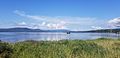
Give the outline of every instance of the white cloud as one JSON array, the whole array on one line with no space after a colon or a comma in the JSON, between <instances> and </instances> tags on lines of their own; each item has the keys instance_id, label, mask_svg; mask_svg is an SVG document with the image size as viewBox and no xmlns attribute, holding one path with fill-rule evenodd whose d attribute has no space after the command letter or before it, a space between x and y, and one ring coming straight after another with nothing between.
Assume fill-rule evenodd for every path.
<instances>
[{"instance_id":1,"label":"white cloud","mask_svg":"<svg viewBox=\"0 0 120 58\"><path fill-rule=\"evenodd\" d=\"M48 29L67 29L65 25L64 26L63 22L57 23L50 23L44 22L37 24L36 23L32 24L31 23L27 24L26 22L19 22L21 23L17 23L16 26L17 27L25 27L35 29L45 29L43 28Z\"/></svg>"},{"instance_id":2,"label":"white cloud","mask_svg":"<svg viewBox=\"0 0 120 58\"><path fill-rule=\"evenodd\" d=\"M23 25L21 26L28 25L24 22L20 22L22 23L18 23L18 25Z\"/></svg>"},{"instance_id":3,"label":"white cloud","mask_svg":"<svg viewBox=\"0 0 120 58\"><path fill-rule=\"evenodd\" d=\"M17 23L16 26L27 26L27 23L23 21L24 22Z\"/></svg>"},{"instance_id":4,"label":"white cloud","mask_svg":"<svg viewBox=\"0 0 120 58\"><path fill-rule=\"evenodd\" d=\"M14 13L20 16L26 17L30 19L35 19L40 20L47 19L47 17L43 16L35 16L26 14L24 11L15 10Z\"/></svg>"},{"instance_id":5,"label":"white cloud","mask_svg":"<svg viewBox=\"0 0 120 58\"><path fill-rule=\"evenodd\" d=\"M16 10L14 11L15 14L19 15L19 16L22 16L30 19L44 20L49 22L50 21L50 22L62 22L62 21L64 22L67 21L66 23L73 23L73 24L76 23L77 24L77 23L79 24L79 23L83 23L83 21L92 21L97 18L89 18L88 16L87 18L81 18L81 17L64 17L64 16L56 16L56 17L50 17L50 16L37 16L37 15L29 15L25 13L24 11L19 11L19 10ZM81 22L82 21L82 22Z\"/></svg>"},{"instance_id":6,"label":"white cloud","mask_svg":"<svg viewBox=\"0 0 120 58\"><path fill-rule=\"evenodd\" d=\"M96 29L94 30L100 29L104 29L104 28L97 26L91 26L91 28Z\"/></svg>"},{"instance_id":7,"label":"white cloud","mask_svg":"<svg viewBox=\"0 0 120 58\"><path fill-rule=\"evenodd\" d=\"M52 23L42 22L42 24L40 24L40 26L44 26L50 29L67 29L65 26L65 22L62 21L58 23Z\"/></svg>"},{"instance_id":8,"label":"white cloud","mask_svg":"<svg viewBox=\"0 0 120 58\"><path fill-rule=\"evenodd\" d=\"M53 17L41 16L36 16L28 15L23 11L15 10L14 13L20 16L21 16L32 19L37 19L38 21L42 21L40 20L45 21L40 24L37 24L33 26L37 28L38 28L42 26L48 27L50 29L63 29L67 27L65 27L66 23L65 21L61 20L57 17ZM21 23L24 24L24 22ZM20 24L19 23L19 25L20 25Z\"/></svg>"},{"instance_id":9,"label":"white cloud","mask_svg":"<svg viewBox=\"0 0 120 58\"><path fill-rule=\"evenodd\" d=\"M26 28L31 28L31 25L30 25L23 21L24 22L16 23L16 25L14 26L19 27L26 27L24 28L28 27Z\"/></svg>"},{"instance_id":10,"label":"white cloud","mask_svg":"<svg viewBox=\"0 0 120 58\"><path fill-rule=\"evenodd\" d=\"M51 24L47 24L46 26L51 29L66 29L64 25L60 24L56 24L50 23Z\"/></svg>"},{"instance_id":11,"label":"white cloud","mask_svg":"<svg viewBox=\"0 0 120 58\"><path fill-rule=\"evenodd\" d=\"M26 16L25 12L23 11L15 10L14 13L21 16Z\"/></svg>"},{"instance_id":12,"label":"white cloud","mask_svg":"<svg viewBox=\"0 0 120 58\"><path fill-rule=\"evenodd\" d=\"M31 25L34 26L31 28L35 28L33 27L38 28L51 29L68 29L73 30L80 29L78 30L82 29L80 30L87 30L92 28L89 26L98 26L98 22L100 26L101 25L105 24L105 21L103 20L99 20L97 19L96 21L96 18L82 17L84 18L80 17L71 17L57 16L53 17L49 16L43 16L31 15L27 14L23 11L16 10L15 12L14 10L14 13L20 16L27 18L31 20L33 20L32 24L33 22L36 24ZM34 21L34 20L36 20L38 22L40 23L36 23Z\"/></svg>"},{"instance_id":13,"label":"white cloud","mask_svg":"<svg viewBox=\"0 0 120 58\"><path fill-rule=\"evenodd\" d=\"M120 27L120 18L115 18L113 19L108 21L109 25L113 27Z\"/></svg>"},{"instance_id":14,"label":"white cloud","mask_svg":"<svg viewBox=\"0 0 120 58\"><path fill-rule=\"evenodd\" d=\"M46 25L46 22L42 22L41 26L42 24L42 26Z\"/></svg>"}]
</instances>

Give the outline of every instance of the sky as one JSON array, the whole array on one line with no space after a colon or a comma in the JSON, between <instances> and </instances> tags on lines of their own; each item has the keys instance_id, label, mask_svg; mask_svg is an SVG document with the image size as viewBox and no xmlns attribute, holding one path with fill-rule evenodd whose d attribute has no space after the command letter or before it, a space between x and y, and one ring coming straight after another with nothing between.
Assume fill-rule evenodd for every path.
<instances>
[{"instance_id":1,"label":"sky","mask_svg":"<svg viewBox=\"0 0 120 58\"><path fill-rule=\"evenodd\" d=\"M21 27L37 29L46 29L44 30L53 29L60 29L77 30L85 30L102 29L115 28L119 28L120 24L120 4L120 0L0 0L0 28L6 28Z\"/></svg>"}]
</instances>

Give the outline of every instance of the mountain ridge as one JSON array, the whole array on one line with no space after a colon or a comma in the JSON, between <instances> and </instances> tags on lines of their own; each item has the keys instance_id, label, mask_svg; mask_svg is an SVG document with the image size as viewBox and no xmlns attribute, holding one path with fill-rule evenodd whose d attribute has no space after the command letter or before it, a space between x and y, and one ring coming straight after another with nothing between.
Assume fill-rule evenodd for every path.
<instances>
[{"instance_id":1,"label":"mountain ridge","mask_svg":"<svg viewBox=\"0 0 120 58\"><path fill-rule=\"evenodd\" d=\"M68 32L70 30L60 29L52 30L48 30L36 29L26 28L22 28L16 27L18 28L2 28L1 27L0 32Z\"/></svg>"},{"instance_id":2,"label":"mountain ridge","mask_svg":"<svg viewBox=\"0 0 120 58\"><path fill-rule=\"evenodd\" d=\"M88 32L97 33L118 33L119 32L120 34L120 29L119 28L115 29L103 29L95 30L81 31L73 31L64 29L60 29L48 30L36 29L26 28L22 28L16 27L18 28L2 28L1 27L0 32L64 32L77 33L90 33Z\"/></svg>"}]
</instances>

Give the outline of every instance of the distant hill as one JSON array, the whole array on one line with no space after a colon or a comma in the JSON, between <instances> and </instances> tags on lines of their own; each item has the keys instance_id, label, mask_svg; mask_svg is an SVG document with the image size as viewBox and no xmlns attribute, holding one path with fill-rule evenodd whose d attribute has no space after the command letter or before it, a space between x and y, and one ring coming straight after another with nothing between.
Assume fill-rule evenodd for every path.
<instances>
[{"instance_id":1,"label":"distant hill","mask_svg":"<svg viewBox=\"0 0 120 58\"><path fill-rule=\"evenodd\" d=\"M95 33L116 33L120 32L120 29L104 29L96 30L82 31L72 31L64 29L60 29L50 30L45 30L37 29L23 28L5 28L3 29L4 28L0 29L0 32L64 32L77 33L86 33L90 32Z\"/></svg>"},{"instance_id":2,"label":"distant hill","mask_svg":"<svg viewBox=\"0 0 120 58\"><path fill-rule=\"evenodd\" d=\"M0 29L0 32L68 32L69 30L62 29L50 30L46 30L36 29L24 28L3 28L5 29Z\"/></svg>"},{"instance_id":3,"label":"distant hill","mask_svg":"<svg viewBox=\"0 0 120 58\"><path fill-rule=\"evenodd\" d=\"M99 29L101 30L96 30L84 31L87 32L91 32L94 33L92 32L97 33L120 33L120 29Z\"/></svg>"},{"instance_id":4,"label":"distant hill","mask_svg":"<svg viewBox=\"0 0 120 58\"><path fill-rule=\"evenodd\" d=\"M58 29L54 30L44 30L44 32L71 32L69 30L61 29Z\"/></svg>"},{"instance_id":5,"label":"distant hill","mask_svg":"<svg viewBox=\"0 0 120 58\"><path fill-rule=\"evenodd\" d=\"M120 33L120 29L98 29L100 30L95 30L83 31L69 31L72 33Z\"/></svg>"}]
</instances>

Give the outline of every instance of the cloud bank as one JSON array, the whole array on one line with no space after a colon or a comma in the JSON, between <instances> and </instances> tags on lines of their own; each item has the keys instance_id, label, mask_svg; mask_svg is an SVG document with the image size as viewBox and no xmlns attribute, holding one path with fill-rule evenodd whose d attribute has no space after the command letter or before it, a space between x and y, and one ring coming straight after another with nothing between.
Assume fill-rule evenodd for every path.
<instances>
[{"instance_id":1,"label":"cloud bank","mask_svg":"<svg viewBox=\"0 0 120 58\"><path fill-rule=\"evenodd\" d=\"M95 29L99 29L104 28L100 26L105 25L106 21L102 20L99 20L95 18L85 17L74 17L60 16L54 16L56 17L49 16L45 16L31 15L25 13L27 12L24 11L16 10L13 12L17 15L25 18L29 21L29 20L33 20L33 22L30 22L28 23L30 24L26 24L30 27L33 28L48 29L62 29L77 30L84 30ZM19 24L17 25L27 25L25 24L25 20L24 22L22 22ZM34 21L40 22L38 23L34 22Z\"/></svg>"},{"instance_id":2,"label":"cloud bank","mask_svg":"<svg viewBox=\"0 0 120 58\"><path fill-rule=\"evenodd\" d=\"M116 18L113 19L108 21L109 25L113 27L120 27L120 17Z\"/></svg>"},{"instance_id":3,"label":"cloud bank","mask_svg":"<svg viewBox=\"0 0 120 58\"><path fill-rule=\"evenodd\" d=\"M36 27L36 26L39 27L44 26L50 29L67 29L65 25L66 25L66 22L62 20L61 21L58 17L54 17L40 16L35 16L26 14L24 11L15 10L14 13L20 16L30 19L34 19L39 21L43 21L42 22L41 24L37 24L33 26ZM24 24L24 22L21 23ZM17 24L20 25L22 24Z\"/></svg>"},{"instance_id":4,"label":"cloud bank","mask_svg":"<svg viewBox=\"0 0 120 58\"><path fill-rule=\"evenodd\" d=\"M96 29L94 30L99 29L104 29L104 28L97 26L91 26L91 28Z\"/></svg>"}]
</instances>

